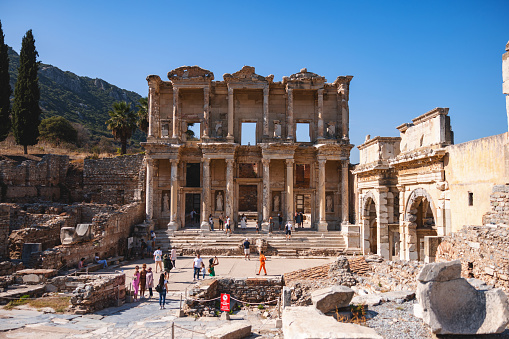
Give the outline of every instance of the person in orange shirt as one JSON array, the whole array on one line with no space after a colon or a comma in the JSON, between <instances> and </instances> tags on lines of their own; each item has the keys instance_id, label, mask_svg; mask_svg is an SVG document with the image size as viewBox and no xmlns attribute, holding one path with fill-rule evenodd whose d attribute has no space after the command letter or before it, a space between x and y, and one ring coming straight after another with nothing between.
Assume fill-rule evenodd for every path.
<instances>
[{"instance_id":1,"label":"person in orange shirt","mask_svg":"<svg viewBox=\"0 0 509 339\"><path fill-rule=\"evenodd\" d=\"M263 253L261 250L259 259L260 263L259 272L256 274L259 275L262 269L262 267L266 276L267 274L265 266L266 258Z\"/></svg>"}]
</instances>

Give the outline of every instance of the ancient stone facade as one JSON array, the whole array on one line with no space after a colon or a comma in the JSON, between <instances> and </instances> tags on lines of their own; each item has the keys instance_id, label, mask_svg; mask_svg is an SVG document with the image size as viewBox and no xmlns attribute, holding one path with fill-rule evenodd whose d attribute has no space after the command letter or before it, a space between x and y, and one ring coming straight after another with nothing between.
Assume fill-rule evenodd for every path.
<instances>
[{"instance_id":1,"label":"ancient stone facade","mask_svg":"<svg viewBox=\"0 0 509 339\"><path fill-rule=\"evenodd\" d=\"M349 201L349 156L351 148L348 127L349 109L348 105L351 76L340 76L332 83L327 83L325 78L304 69L276 83L272 74L265 77L256 74L253 67L245 66L237 73L223 75L223 81L214 81L214 73L196 66L184 66L168 72L169 81L162 81L159 76L152 75L147 78L149 86L149 128L147 141L144 145L147 154L146 215L160 228L175 230L198 224L207 231L209 214L216 220L221 214L231 217L235 227L239 222L239 215L244 214L252 220L262 221L262 228L267 231L270 217L277 218L279 213L288 221L294 223L295 212L304 212L306 227L323 231L340 229L341 225L350 223L353 206ZM188 130L189 124L200 125L199 131L192 139ZM199 223L193 222L190 215L193 210L200 214ZM248 126L252 127L253 138L247 143Z\"/></svg>"}]
</instances>

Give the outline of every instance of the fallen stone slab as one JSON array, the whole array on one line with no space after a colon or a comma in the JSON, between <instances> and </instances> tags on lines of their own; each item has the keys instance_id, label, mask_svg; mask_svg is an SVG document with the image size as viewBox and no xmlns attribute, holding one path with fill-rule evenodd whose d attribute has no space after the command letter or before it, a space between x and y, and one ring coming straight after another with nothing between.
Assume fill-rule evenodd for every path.
<instances>
[{"instance_id":1,"label":"fallen stone slab","mask_svg":"<svg viewBox=\"0 0 509 339\"><path fill-rule=\"evenodd\" d=\"M501 289L477 290L463 278L456 278L458 270L462 269L459 261L453 262L428 264L423 269L423 276L433 279L418 283L416 295L422 310L422 320L431 327L431 331L436 334L446 334L469 335L502 333L509 322L509 307L507 297ZM432 280L438 277L440 280Z\"/></svg>"},{"instance_id":2,"label":"fallen stone slab","mask_svg":"<svg viewBox=\"0 0 509 339\"><path fill-rule=\"evenodd\" d=\"M459 259L455 261L445 262L436 263L425 265L418 275L416 279L420 282L424 282L437 281L437 282L444 281L448 281L461 278L461 263Z\"/></svg>"},{"instance_id":3,"label":"fallen stone slab","mask_svg":"<svg viewBox=\"0 0 509 339\"><path fill-rule=\"evenodd\" d=\"M236 322L230 323L222 326L206 334L207 338L214 339L239 339L249 337L251 334L251 325L244 322Z\"/></svg>"},{"instance_id":4,"label":"fallen stone slab","mask_svg":"<svg viewBox=\"0 0 509 339\"><path fill-rule=\"evenodd\" d=\"M382 299L381 295L377 294L369 294L367 295L362 295L353 297L351 301L351 304L356 305L360 305L375 306L379 305L382 301Z\"/></svg>"},{"instance_id":5,"label":"fallen stone slab","mask_svg":"<svg viewBox=\"0 0 509 339\"><path fill-rule=\"evenodd\" d=\"M337 285L311 292L311 299L315 307L319 310L324 313L335 310L337 308L345 307L349 305L355 292L351 288L344 286L338 285Z\"/></svg>"},{"instance_id":6,"label":"fallen stone slab","mask_svg":"<svg viewBox=\"0 0 509 339\"><path fill-rule=\"evenodd\" d=\"M405 301L409 301L414 299L415 297L415 292L413 291L404 290L400 291L392 291L383 293L380 295L383 302L395 302L399 300Z\"/></svg>"},{"instance_id":7,"label":"fallen stone slab","mask_svg":"<svg viewBox=\"0 0 509 339\"><path fill-rule=\"evenodd\" d=\"M313 307L293 306L284 308L282 317L283 325L283 332L284 338L301 339L341 338L374 339L381 339L382 337L378 335L374 329L355 324L338 322L332 317L324 315Z\"/></svg>"}]
</instances>

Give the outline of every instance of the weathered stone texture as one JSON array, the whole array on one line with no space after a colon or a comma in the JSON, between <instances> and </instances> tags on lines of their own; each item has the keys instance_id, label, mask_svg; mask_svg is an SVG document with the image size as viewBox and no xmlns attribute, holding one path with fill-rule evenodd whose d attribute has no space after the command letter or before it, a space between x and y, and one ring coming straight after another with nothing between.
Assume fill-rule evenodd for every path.
<instances>
[{"instance_id":1,"label":"weathered stone texture","mask_svg":"<svg viewBox=\"0 0 509 339\"><path fill-rule=\"evenodd\" d=\"M83 180L84 190L87 197L91 202L118 204L123 204L130 203L137 200L141 200L141 192L144 184L143 180L144 176L144 155L129 155L111 158L107 158L96 160L88 159L84 161Z\"/></svg>"},{"instance_id":2,"label":"weathered stone texture","mask_svg":"<svg viewBox=\"0 0 509 339\"><path fill-rule=\"evenodd\" d=\"M340 308L348 306L354 294L354 291L348 287L344 286L337 285L326 288L314 291L311 295L312 300L314 307L324 313Z\"/></svg>"}]
</instances>

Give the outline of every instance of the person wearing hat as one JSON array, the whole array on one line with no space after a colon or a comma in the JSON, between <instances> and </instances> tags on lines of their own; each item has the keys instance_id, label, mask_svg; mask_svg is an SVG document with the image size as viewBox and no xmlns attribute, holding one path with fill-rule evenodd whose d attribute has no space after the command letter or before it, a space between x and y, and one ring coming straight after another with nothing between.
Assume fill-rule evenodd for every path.
<instances>
[{"instance_id":1,"label":"person wearing hat","mask_svg":"<svg viewBox=\"0 0 509 339\"><path fill-rule=\"evenodd\" d=\"M249 238L245 238L245 241L243 243L244 252L245 256L245 260L250 260L250 250L249 245L250 247L250 243L248 239Z\"/></svg>"}]
</instances>

